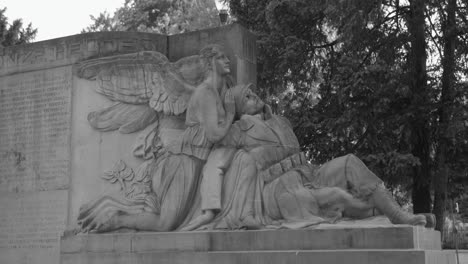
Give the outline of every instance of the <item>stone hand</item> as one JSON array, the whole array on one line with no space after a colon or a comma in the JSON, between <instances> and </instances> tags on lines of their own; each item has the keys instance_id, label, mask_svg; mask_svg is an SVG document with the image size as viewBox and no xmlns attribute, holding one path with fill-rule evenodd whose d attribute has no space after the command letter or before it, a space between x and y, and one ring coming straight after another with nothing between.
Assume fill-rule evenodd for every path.
<instances>
[{"instance_id":1,"label":"stone hand","mask_svg":"<svg viewBox=\"0 0 468 264\"><path fill-rule=\"evenodd\" d=\"M235 104L234 97L232 94L231 90L228 90L225 95L224 102L224 106L227 113L234 115L235 113Z\"/></svg>"},{"instance_id":2,"label":"stone hand","mask_svg":"<svg viewBox=\"0 0 468 264\"><path fill-rule=\"evenodd\" d=\"M118 213L115 209L110 211L101 213L94 217L85 220L84 222L80 223L82 227L82 232L86 233L91 232L105 232L110 230L115 229L115 221L117 216L118 218Z\"/></svg>"},{"instance_id":3,"label":"stone hand","mask_svg":"<svg viewBox=\"0 0 468 264\"><path fill-rule=\"evenodd\" d=\"M264 106L264 119L266 120L271 118L273 114L270 105L266 104Z\"/></svg>"}]
</instances>

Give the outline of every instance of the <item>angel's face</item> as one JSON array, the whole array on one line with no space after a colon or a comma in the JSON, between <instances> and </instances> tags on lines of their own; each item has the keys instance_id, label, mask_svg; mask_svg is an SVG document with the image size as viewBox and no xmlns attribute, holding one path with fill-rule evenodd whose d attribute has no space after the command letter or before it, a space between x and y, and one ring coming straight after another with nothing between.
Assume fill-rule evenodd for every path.
<instances>
[{"instance_id":1,"label":"angel's face","mask_svg":"<svg viewBox=\"0 0 468 264\"><path fill-rule=\"evenodd\" d=\"M213 62L213 67L216 72L217 73L221 75L225 75L230 73L230 60L222 50L216 49L216 54L213 58L212 64Z\"/></svg>"}]
</instances>

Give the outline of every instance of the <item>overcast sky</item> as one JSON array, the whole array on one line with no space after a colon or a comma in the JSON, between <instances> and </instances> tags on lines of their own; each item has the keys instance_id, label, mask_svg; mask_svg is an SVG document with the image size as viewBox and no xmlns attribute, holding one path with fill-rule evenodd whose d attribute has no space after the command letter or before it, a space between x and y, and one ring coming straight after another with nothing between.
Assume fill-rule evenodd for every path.
<instances>
[{"instance_id":1,"label":"overcast sky","mask_svg":"<svg viewBox=\"0 0 468 264\"><path fill-rule=\"evenodd\" d=\"M38 41L62 37L72 35L79 34L81 30L92 23L90 15L96 16L100 13L106 10L111 14L119 7L123 6L125 0L0 0L0 8L7 7L6 15L11 23L13 19L22 18L25 26L31 22L34 28L38 28L38 34L34 41Z\"/></svg>"}]
</instances>

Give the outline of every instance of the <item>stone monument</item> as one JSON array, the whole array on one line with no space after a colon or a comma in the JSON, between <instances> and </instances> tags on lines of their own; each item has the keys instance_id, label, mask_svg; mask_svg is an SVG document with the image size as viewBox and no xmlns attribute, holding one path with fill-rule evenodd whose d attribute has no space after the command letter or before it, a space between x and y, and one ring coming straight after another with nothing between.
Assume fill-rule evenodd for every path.
<instances>
[{"instance_id":1,"label":"stone monument","mask_svg":"<svg viewBox=\"0 0 468 264\"><path fill-rule=\"evenodd\" d=\"M119 188L118 184L111 184L101 178L104 172L110 169L121 159L128 166L137 167L140 161L131 152L135 139L133 134L123 134L119 132L100 132L89 125L87 118L89 113L114 104L111 100L95 92L95 82L77 76L80 63L99 58L142 52L158 52L173 61L193 54L207 44L216 43L225 46L231 62L233 81L242 83L255 81L255 40L251 33L236 25L184 34L169 36L155 34L120 32L89 33L1 49L0 58L0 246L0 263L59 263L60 257L59 249L60 237L66 228L76 226L79 207L83 204L105 192L111 192Z\"/></svg>"},{"instance_id":2,"label":"stone monument","mask_svg":"<svg viewBox=\"0 0 468 264\"><path fill-rule=\"evenodd\" d=\"M233 25L172 36L134 33L101 33L85 34L4 50L2 74L2 108L6 114L0 116L7 123L2 128L1 154L3 195L2 228L3 248L9 262L30 263L58 263L60 242L60 263L341 263L456 263L452 253L440 251L440 234L433 230L433 216L429 214L414 215L401 209L387 192L381 180L353 155L337 158L321 166L310 164L300 150L297 139L288 121L274 113L255 93L255 37L240 26ZM62 240L57 237L67 228Z\"/></svg>"}]
</instances>

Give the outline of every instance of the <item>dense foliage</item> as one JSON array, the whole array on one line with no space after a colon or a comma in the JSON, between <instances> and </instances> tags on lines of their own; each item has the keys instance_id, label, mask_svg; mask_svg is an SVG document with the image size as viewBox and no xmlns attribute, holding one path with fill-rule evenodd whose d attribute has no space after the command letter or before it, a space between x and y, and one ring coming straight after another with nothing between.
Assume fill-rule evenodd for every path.
<instances>
[{"instance_id":1,"label":"dense foliage","mask_svg":"<svg viewBox=\"0 0 468 264\"><path fill-rule=\"evenodd\" d=\"M172 34L185 32L219 25L218 13L214 0L126 0L123 7L118 9L111 15L105 12L101 13L96 17L91 15L91 19L93 20L93 24L84 29L83 32L106 31L130 31L151 32L167 34Z\"/></svg>"},{"instance_id":2,"label":"dense foliage","mask_svg":"<svg viewBox=\"0 0 468 264\"><path fill-rule=\"evenodd\" d=\"M23 27L23 23L21 19L16 19L10 24L6 15L5 15L7 8L2 8L4 9L0 9L0 43L3 47L27 43L33 41L37 33L37 29L33 28L31 23L25 28Z\"/></svg>"}]
</instances>

